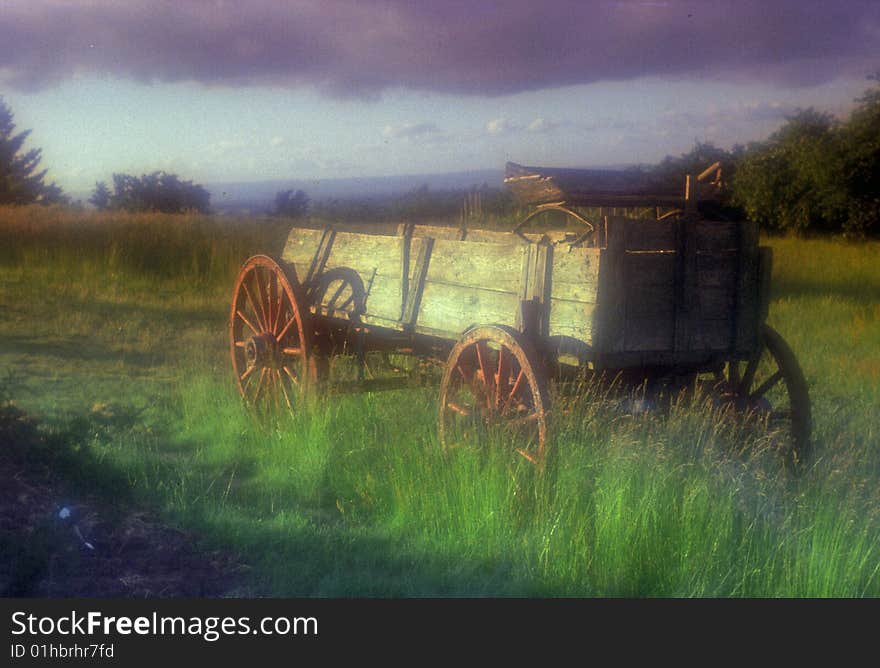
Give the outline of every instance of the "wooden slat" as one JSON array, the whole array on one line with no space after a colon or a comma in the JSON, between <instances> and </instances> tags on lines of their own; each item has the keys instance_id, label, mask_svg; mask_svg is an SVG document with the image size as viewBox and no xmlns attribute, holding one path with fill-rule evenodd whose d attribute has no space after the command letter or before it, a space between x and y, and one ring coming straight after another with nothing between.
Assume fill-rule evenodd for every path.
<instances>
[{"instance_id":1,"label":"wooden slat","mask_svg":"<svg viewBox=\"0 0 880 668\"><path fill-rule=\"evenodd\" d=\"M570 337L591 346L593 340L593 330L596 305L592 303L559 299L552 299L550 303L548 333L550 337L559 336Z\"/></svg>"},{"instance_id":2,"label":"wooden slat","mask_svg":"<svg viewBox=\"0 0 880 668\"><path fill-rule=\"evenodd\" d=\"M527 260L526 252L528 248L527 244L518 243L496 244L492 243L455 241L436 239L434 244L426 280L429 284L440 282L453 285L481 287L488 290L509 292L519 294L521 290L521 276L523 262Z\"/></svg>"},{"instance_id":3,"label":"wooden slat","mask_svg":"<svg viewBox=\"0 0 880 668\"><path fill-rule=\"evenodd\" d=\"M324 231L319 229L292 228L288 236L282 252L282 260L294 266L297 276L304 280L317 250Z\"/></svg>"},{"instance_id":4,"label":"wooden slat","mask_svg":"<svg viewBox=\"0 0 880 668\"><path fill-rule=\"evenodd\" d=\"M573 248L569 250L565 245L556 246L552 256L551 289L552 298L592 303L596 302L598 291L599 267L599 249L591 248Z\"/></svg>"},{"instance_id":5,"label":"wooden slat","mask_svg":"<svg viewBox=\"0 0 880 668\"><path fill-rule=\"evenodd\" d=\"M674 341L674 333L673 326L674 322L672 308L666 318L660 318L656 316L643 317L631 316L628 312L624 333L625 351L667 351L672 349Z\"/></svg>"},{"instance_id":6,"label":"wooden slat","mask_svg":"<svg viewBox=\"0 0 880 668\"><path fill-rule=\"evenodd\" d=\"M627 251L640 250L657 251L664 250L675 251L675 234L674 227L670 221L638 220L630 220L626 226L626 247Z\"/></svg>"},{"instance_id":7,"label":"wooden slat","mask_svg":"<svg viewBox=\"0 0 880 668\"><path fill-rule=\"evenodd\" d=\"M599 355L624 350L624 325L626 310L626 298L624 265L626 225L628 221L622 218L606 218L605 223L607 246L600 254L597 308L595 312L594 345Z\"/></svg>"},{"instance_id":8,"label":"wooden slat","mask_svg":"<svg viewBox=\"0 0 880 668\"><path fill-rule=\"evenodd\" d=\"M708 251L737 250L739 243L739 223L724 221L708 221L702 220L695 223L696 238L696 247L698 251Z\"/></svg>"},{"instance_id":9,"label":"wooden slat","mask_svg":"<svg viewBox=\"0 0 880 668\"><path fill-rule=\"evenodd\" d=\"M694 328L692 339L692 349L695 351L725 351L729 350L731 343L731 322L729 318L716 320L707 319L699 321L699 326Z\"/></svg>"},{"instance_id":10,"label":"wooden slat","mask_svg":"<svg viewBox=\"0 0 880 668\"><path fill-rule=\"evenodd\" d=\"M492 291L473 287L434 282L426 280L416 323L415 331L436 335L440 334L456 339L471 325L480 324L500 324L515 327L520 306L520 294ZM435 250L431 256L437 255Z\"/></svg>"},{"instance_id":11,"label":"wooden slat","mask_svg":"<svg viewBox=\"0 0 880 668\"><path fill-rule=\"evenodd\" d=\"M403 253L405 238L393 236L369 235L345 232L339 232L336 236L325 265L326 270L341 267L352 269L358 273L367 291L366 316L373 316L379 318L384 322L394 322L399 320L403 302Z\"/></svg>"},{"instance_id":12,"label":"wooden slat","mask_svg":"<svg viewBox=\"0 0 880 668\"><path fill-rule=\"evenodd\" d=\"M423 294L425 281L435 240L428 237L426 238L412 238L411 243L411 252L415 258L412 267L409 283L409 290L405 302L402 318L403 323L408 326L414 325L416 315L418 314Z\"/></svg>"},{"instance_id":13,"label":"wooden slat","mask_svg":"<svg viewBox=\"0 0 880 668\"><path fill-rule=\"evenodd\" d=\"M696 313L695 321L712 320L719 320L723 319L732 322L733 312L736 305L736 293L735 286L714 287L707 286L698 288L696 294Z\"/></svg>"},{"instance_id":14,"label":"wooden slat","mask_svg":"<svg viewBox=\"0 0 880 668\"><path fill-rule=\"evenodd\" d=\"M737 284L738 276L739 254L733 251L697 254L697 283L701 286L731 287Z\"/></svg>"},{"instance_id":15,"label":"wooden slat","mask_svg":"<svg viewBox=\"0 0 880 668\"><path fill-rule=\"evenodd\" d=\"M678 256L675 280L675 301L674 350L680 352L691 350L693 322L697 305L696 300L696 220L688 215L676 221Z\"/></svg>"},{"instance_id":16,"label":"wooden slat","mask_svg":"<svg viewBox=\"0 0 880 668\"><path fill-rule=\"evenodd\" d=\"M676 261L676 253L631 253L627 252L624 257L627 286L644 286L663 285L672 288L675 279ZM670 293L670 303L672 303L672 297Z\"/></svg>"},{"instance_id":17,"label":"wooden slat","mask_svg":"<svg viewBox=\"0 0 880 668\"><path fill-rule=\"evenodd\" d=\"M671 281L666 285L626 286L626 312L627 321L630 317L645 318L655 316L663 319L664 323L674 317L674 289Z\"/></svg>"},{"instance_id":18,"label":"wooden slat","mask_svg":"<svg viewBox=\"0 0 880 668\"><path fill-rule=\"evenodd\" d=\"M737 301L734 326L735 348L739 354L749 354L757 349L760 312L758 289L758 231L757 224L750 222L743 222L740 231L740 246L737 281Z\"/></svg>"}]
</instances>

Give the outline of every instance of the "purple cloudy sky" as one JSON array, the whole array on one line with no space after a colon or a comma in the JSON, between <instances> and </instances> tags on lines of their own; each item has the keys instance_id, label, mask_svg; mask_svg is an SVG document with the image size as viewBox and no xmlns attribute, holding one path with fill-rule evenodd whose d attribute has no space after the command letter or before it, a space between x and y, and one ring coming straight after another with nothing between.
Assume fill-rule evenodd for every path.
<instances>
[{"instance_id":1,"label":"purple cloudy sky","mask_svg":"<svg viewBox=\"0 0 880 668\"><path fill-rule=\"evenodd\" d=\"M288 178L500 167L504 159L582 164L650 160L689 149L696 138L723 144L762 138L798 105L845 113L854 96L866 87L865 76L880 69L880 1L841 0L563 1L280 1L6 0L0 7L0 89L22 127L30 127L61 185L80 188L115 171L175 167L198 179Z\"/></svg>"}]
</instances>

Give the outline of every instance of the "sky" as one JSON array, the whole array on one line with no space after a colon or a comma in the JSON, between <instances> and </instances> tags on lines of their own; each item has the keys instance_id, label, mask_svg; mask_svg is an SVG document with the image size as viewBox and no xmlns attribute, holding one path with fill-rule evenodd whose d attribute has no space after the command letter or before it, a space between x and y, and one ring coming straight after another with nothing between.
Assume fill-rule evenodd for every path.
<instances>
[{"instance_id":1,"label":"sky","mask_svg":"<svg viewBox=\"0 0 880 668\"><path fill-rule=\"evenodd\" d=\"M18 129L32 129L27 147L40 147L50 177L69 192L82 192L117 172L139 174L162 169L201 183L421 174L503 167L506 160L549 167L649 163L688 151L698 140L724 147L764 139L798 108L812 107L844 117L869 83L865 76L880 71L880 3L876 0L543 0L300 0L0 0L0 95L12 109Z\"/></svg>"}]
</instances>

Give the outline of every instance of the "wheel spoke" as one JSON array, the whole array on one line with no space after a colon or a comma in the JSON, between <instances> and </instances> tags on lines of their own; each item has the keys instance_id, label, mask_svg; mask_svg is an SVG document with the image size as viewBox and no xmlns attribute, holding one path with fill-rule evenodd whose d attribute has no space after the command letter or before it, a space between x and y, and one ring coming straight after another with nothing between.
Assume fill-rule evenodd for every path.
<instances>
[{"instance_id":1,"label":"wheel spoke","mask_svg":"<svg viewBox=\"0 0 880 668\"><path fill-rule=\"evenodd\" d=\"M285 347L281 349L283 353L288 355L292 355L296 356L301 355L302 351L302 347Z\"/></svg>"},{"instance_id":2,"label":"wheel spoke","mask_svg":"<svg viewBox=\"0 0 880 668\"><path fill-rule=\"evenodd\" d=\"M259 335L260 331L248 320L240 310L236 310L236 315L252 330L255 335ZM243 346L243 342L236 341L236 345L241 342Z\"/></svg>"},{"instance_id":3,"label":"wheel spoke","mask_svg":"<svg viewBox=\"0 0 880 668\"><path fill-rule=\"evenodd\" d=\"M259 398L264 388L264 381L266 374L266 368L262 367L255 393L252 402L256 405Z\"/></svg>"},{"instance_id":4,"label":"wheel spoke","mask_svg":"<svg viewBox=\"0 0 880 668\"><path fill-rule=\"evenodd\" d=\"M256 368L258 368L254 365L249 367L243 372L239 378L239 381L246 381Z\"/></svg>"},{"instance_id":5,"label":"wheel spoke","mask_svg":"<svg viewBox=\"0 0 880 668\"><path fill-rule=\"evenodd\" d=\"M525 375L525 369L521 369L514 384L507 398L501 408L500 411L502 414L506 412L509 406L510 402L515 395L519 388Z\"/></svg>"},{"instance_id":6,"label":"wheel spoke","mask_svg":"<svg viewBox=\"0 0 880 668\"><path fill-rule=\"evenodd\" d=\"M275 369L275 373L277 374L277 381L289 410L293 409L292 403L289 396L287 391L284 386L283 378L279 369Z\"/></svg>"},{"instance_id":7,"label":"wheel spoke","mask_svg":"<svg viewBox=\"0 0 880 668\"><path fill-rule=\"evenodd\" d=\"M341 280L339 286L331 298L331 299L326 302L328 309L333 309L337 299L339 298L346 286L346 282L342 281Z\"/></svg>"},{"instance_id":8,"label":"wheel spoke","mask_svg":"<svg viewBox=\"0 0 880 668\"><path fill-rule=\"evenodd\" d=\"M447 408L455 413L464 417L470 417L472 414L471 410L460 405L454 402L449 401L446 405Z\"/></svg>"},{"instance_id":9,"label":"wheel spoke","mask_svg":"<svg viewBox=\"0 0 880 668\"><path fill-rule=\"evenodd\" d=\"M486 403L488 409L493 410L495 402L493 398L495 391L491 374L488 372L486 363L488 362L488 350L482 341L476 341L477 358L481 373L484 387Z\"/></svg>"},{"instance_id":10,"label":"wheel spoke","mask_svg":"<svg viewBox=\"0 0 880 668\"><path fill-rule=\"evenodd\" d=\"M293 384L300 387L300 382L294 373L289 367L285 365L282 368L285 373L290 379Z\"/></svg>"},{"instance_id":11,"label":"wheel spoke","mask_svg":"<svg viewBox=\"0 0 880 668\"><path fill-rule=\"evenodd\" d=\"M269 315L266 310L268 303L266 296L263 289L263 285L259 275L259 268L255 268L254 273L254 280L256 281L257 291L260 298L259 302L265 325L265 331L269 331L270 320Z\"/></svg>"},{"instance_id":12,"label":"wheel spoke","mask_svg":"<svg viewBox=\"0 0 880 668\"><path fill-rule=\"evenodd\" d=\"M248 287L245 278L241 284L245 292L248 302L261 329L262 330L254 332L258 334L266 329L262 320L260 312L256 307L256 303L250 290Z\"/></svg>"},{"instance_id":13,"label":"wheel spoke","mask_svg":"<svg viewBox=\"0 0 880 668\"><path fill-rule=\"evenodd\" d=\"M773 375L761 384L754 392L750 394L750 398L760 398L768 391L774 387L783 377L783 373L781 369L776 371Z\"/></svg>"},{"instance_id":14,"label":"wheel spoke","mask_svg":"<svg viewBox=\"0 0 880 668\"><path fill-rule=\"evenodd\" d=\"M287 333L289 329L295 322L295 317L291 316L291 317L280 332L277 334L276 338L279 342L283 340L284 337Z\"/></svg>"},{"instance_id":15,"label":"wheel spoke","mask_svg":"<svg viewBox=\"0 0 880 668\"><path fill-rule=\"evenodd\" d=\"M509 427L516 427L535 422L541 418L540 413L534 412L521 417L513 418L504 421L504 424Z\"/></svg>"},{"instance_id":16,"label":"wheel spoke","mask_svg":"<svg viewBox=\"0 0 880 668\"><path fill-rule=\"evenodd\" d=\"M742 378L740 385L740 393L746 395L747 395L750 388L754 380L755 374L758 368L761 356L758 354L749 360Z\"/></svg>"},{"instance_id":17,"label":"wheel spoke","mask_svg":"<svg viewBox=\"0 0 880 668\"><path fill-rule=\"evenodd\" d=\"M736 388L740 386L741 379L739 369L739 360L731 360L728 364L728 379L732 387Z\"/></svg>"}]
</instances>

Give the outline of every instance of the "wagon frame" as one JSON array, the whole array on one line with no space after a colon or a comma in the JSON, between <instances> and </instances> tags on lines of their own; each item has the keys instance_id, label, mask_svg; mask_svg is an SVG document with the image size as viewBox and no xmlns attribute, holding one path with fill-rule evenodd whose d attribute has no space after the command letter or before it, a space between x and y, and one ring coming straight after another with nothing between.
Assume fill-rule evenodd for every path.
<instances>
[{"instance_id":1,"label":"wagon frame","mask_svg":"<svg viewBox=\"0 0 880 668\"><path fill-rule=\"evenodd\" d=\"M368 232L356 224L291 229L280 257L256 256L244 263L235 284L229 321L230 347L236 383L247 404L260 416L284 407L294 411L303 395L329 385L331 360L342 352L356 356L358 375L335 390L399 389L413 379L370 378L367 353L402 353L443 366L438 424L440 441L446 448L479 433L498 431L514 450L536 465L544 463L550 405L549 380L584 370L651 381L674 379L677 387L689 386L706 374L717 404L776 428L784 437L783 451L793 460L803 460L809 448L810 406L806 382L794 355L780 335L767 326L771 249L759 246L755 223L712 220L701 214L700 205L717 191L721 168L715 164L677 189L641 173L535 168L508 163L506 182L520 201L533 209L512 231L498 231L407 223ZM568 217L577 231L528 231L535 217L551 212ZM651 207L652 217L631 218L616 215L621 207ZM599 207L599 217L584 215L582 207Z\"/></svg>"}]
</instances>

